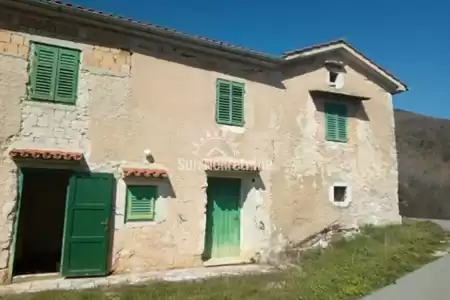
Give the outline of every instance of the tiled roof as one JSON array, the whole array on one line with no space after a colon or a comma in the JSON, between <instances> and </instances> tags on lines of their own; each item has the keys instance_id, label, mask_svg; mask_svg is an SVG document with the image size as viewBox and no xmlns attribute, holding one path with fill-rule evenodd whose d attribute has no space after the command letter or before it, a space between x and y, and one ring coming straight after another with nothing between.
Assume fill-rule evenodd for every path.
<instances>
[{"instance_id":1,"label":"tiled roof","mask_svg":"<svg viewBox=\"0 0 450 300\"><path fill-rule=\"evenodd\" d=\"M57 150L32 149L31 149L12 149L9 153L11 157L16 158L31 158L35 159L54 160L76 161L80 161L83 157L83 153L73 152L69 152Z\"/></svg>"},{"instance_id":2,"label":"tiled roof","mask_svg":"<svg viewBox=\"0 0 450 300\"><path fill-rule=\"evenodd\" d=\"M167 178L168 174L166 170L159 169L155 169L147 168L149 169L143 168L123 168L123 172L125 177L144 177L163 178Z\"/></svg>"},{"instance_id":3,"label":"tiled roof","mask_svg":"<svg viewBox=\"0 0 450 300\"><path fill-rule=\"evenodd\" d=\"M390 77L405 86L405 91L408 87L393 75L358 51L348 43L341 39L315 45L287 52L282 57L274 56L237 45L209 38L203 36L187 34L183 32L154 24L140 21L114 14L107 13L102 11L70 3L57 0L10 0L9 3L24 3L30 5L40 6L58 11L62 13L69 13L77 14L84 18L88 18L108 24L114 24L129 29L143 31L149 33L203 46L238 55L251 58L268 63L275 66L281 66L290 62L287 57L295 54L304 53L314 50L327 47L338 44L345 44Z\"/></svg>"},{"instance_id":4,"label":"tiled roof","mask_svg":"<svg viewBox=\"0 0 450 300\"><path fill-rule=\"evenodd\" d=\"M251 161L242 160L238 160L230 158L229 159L225 158L214 158L210 159L204 159L203 161L206 167L206 170L211 171L244 171L257 172L261 171L261 165Z\"/></svg>"}]
</instances>

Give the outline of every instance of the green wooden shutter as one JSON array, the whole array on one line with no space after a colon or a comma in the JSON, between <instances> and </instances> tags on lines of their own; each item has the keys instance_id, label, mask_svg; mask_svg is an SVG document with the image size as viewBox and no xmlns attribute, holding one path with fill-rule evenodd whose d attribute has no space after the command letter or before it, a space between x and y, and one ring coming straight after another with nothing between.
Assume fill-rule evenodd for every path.
<instances>
[{"instance_id":1,"label":"green wooden shutter","mask_svg":"<svg viewBox=\"0 0 450 300\"><path fill-rule=\"evenodd\" d=\"M40 44L35 44L32 64L31 81L31 97L36 100L46 100L50 101L54 100L55 79L57 70L58 50L57 48Z\"/></svg>"},{"instance_id":2,"label":"green wooden shutter","mask_svg":"<svg viewBox=\"0 0 450 300\"><path fill-rule=\"evenodd\" d=\"M232 86L232 99L231 108L232 106L231 115L231 124L233 125L242 126L244 122L244 109L243 105L244 93L244 84L237 83L233 83Z\"/></svg>"},{"instance_id":3,"label":"green wooden shutter","mask_svg":"<svg viewBox=\"0 0 450 300\"><path fill-rule=\"evenodd\" d=\"M75 103L76 98L77 94L78 78L79 62L79 51L61 48L59 50L58 61L58 65L56 78L55 101L59 102L70 103Z\"/></svg>"},{"instance_id":4,"label":"green wooden shutter","mask_svg":"<svg viewBox=\"0 0 450 300\"><path fill-rule=\"evenodd\" d=\"M326 103L324 109L325 107L325 117L326 135L326 139L330 141L335 141L346 142L348 137L347 134L347 106L344 104L330 103Z\"/></svg>"},{"instance_id":5,"label":"green wooden shutter","mask_svg":"<svg viewBox=\"0 0 450 300\"><path fill-rule=\"evenodd\" d=\"M331 141L335 141L337 138L337 116L334 110L334 106L331 104L325 104L325 117L326 135L326 139Z\"/></svg>"},{"instance_id":6,"label":"green wooden shutter","mask_svg":"<svg viewBox=\"0 0 450 300\"><path fill-rule=\"evenodd\" d=\"M348 138L347 135L347 128L348 130L347 121L347 107L346 105L342 105L338 113L337 121L337 125L338 131L337 138L339 141L346 142Z\"/></svg>"},{"instance_id":7,"label":"green wooden shutter","mask_svg":"<svg viewBox=\"0 0 450 300\"><path fill-rule=\"evenodd\" d=\"M154 186L128 186L127 205L126 221L150 221L154 220L155 214L155 202L157 195L157 188Z\"/></svg>"},{"instance_id":8,"label":"green wooden shutter","mask_svg":"<svg viewBox=\"0 0 450 300\"><path fill-rule=\"evenodd\" d=\"M218 79L216 89L216 122L220 124L227 124L231 123L231 83L222 79Z\"/></svg>"},{"instance_id":9,"label":"green wooden shutter","mask_svg":"<svg viewBox=\"0 0 450 300\"><path fill-rule=\"evenodd\" d=\"M220 124L224 124L238 126L242 126L244 122L244 84L240 83L227 81L228 80L219 79L217 80L216 97L216 122Z\"/></svg>"}]
</instances>

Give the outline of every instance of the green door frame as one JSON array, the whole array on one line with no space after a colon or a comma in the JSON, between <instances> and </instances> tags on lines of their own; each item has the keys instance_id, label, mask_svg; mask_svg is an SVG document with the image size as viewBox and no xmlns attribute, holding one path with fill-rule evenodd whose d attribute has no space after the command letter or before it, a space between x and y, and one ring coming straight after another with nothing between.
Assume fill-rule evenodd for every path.
<instances>
[{"instance_id":1,"label":"green door frame","mask_svg":"<svg viewBox=\"0 0 450 300\"><path fill-rule=\"evenodd\" d=\"M69 168L47 168L41 166L37 167L17 167L17 195L16 215L13 224L13 230L10 250L9 251L7 282L11 283L13 279L15 258L20 218L20 213L22 205L23 184L24 180L24 173L36 171L40 170L71 173L72 176L78 174L95 174L104 176L108 178L113 178L113 175L108 173L93 173L86 171L82 172ZM66 208L64 212L64 230L61 248L61 262L63 262L63 258L66 251L65 247L68 205L70 198L70 185L71 179L68 184L66 196ZM63 275L63 263L61 263L59 272ZM112 228L107 224L108 232L108 238L112 229ZM111 211L112 207L109 207L109 214ZM111 195L115 195L113 191ZM111 199L112 202L115 199ZM114 188L113 184L112 188Z\"/></svg>"},{"instance_id":2,"label":"green door frame","mask_svg":"<svg viewBox=\"0 0 450 300\"><path fill-rule=\"evenodd\" d=\"M12 238L9 253L8 267L7 282L10 283L12 282L14 273L14 267L16 248L17 241L18 235L18 228L20 220L20 213L22 205L23 184L24 178L24 172L30 172L42 170L60 172L64 172L71 173L76 172L72 169L54 168L47 168L41 166L37 167L17 167L17 180L16 191L17 197L16 214L13 226Z\"/></svg>"},{"instance_id":3,"label":"green door frame","mask_svg":"<svg viewBox=\"0 0 450 300\"><path fill-rule=\"evenodd\" d=\"M7 278L7 282L10 283L12 282L14 269L14 264L16 248L17 238L18 233L17 231L19 222L22 199L23 179L23 173L21 168L18 168L16 178L17 183L16 186L16 203L17 201L15 219L13 225L13 232L11 244L9 252L8 271Z\"/></svg>"}]
</instances>

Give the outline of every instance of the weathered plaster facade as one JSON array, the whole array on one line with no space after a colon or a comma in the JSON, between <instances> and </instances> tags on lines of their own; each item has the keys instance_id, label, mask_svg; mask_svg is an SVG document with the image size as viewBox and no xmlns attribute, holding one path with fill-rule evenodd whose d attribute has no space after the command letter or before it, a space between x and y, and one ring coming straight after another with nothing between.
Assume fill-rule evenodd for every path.
<instances>
[{"instance_id":1,"label":"weathered plaster facade","mask_svg":"<svg viewBox=\"0 0 450 300\"><path fill-rule=\"evenodd\" d=\"M279 164L285 166L273 172L273 194L284 201L274 201L273 209L278 228L292 240L300 240L314 233L319 229L337 223L353 228L365 223L384 224L390 222L401 222L398 210L397 185L398 181L393 112L391 95L357 71L350 64L346 66L345 83L346 89L351 90L355 89L364 90L370 100L349 102L349 139L347 143L326 142L323 107L324 101L337 100L312 97L309 91L325 84L326 69L313 63L308 66L309 71L301 76L292 77L285 80L287 96L284 101L287 108L283 117L283 131L289 134L290 143L282 142L278 154ZM351 189L351 201L347 207L337 207L329 201L329 189L336 183L346 183ZM292 73L305 72L293 69Z\"/></svg>"},{"instance_id":2,"label":"weathered plaster facade","mask_svg":"<svg viewBox=\"0 0 450 300\"><path fill-rule=\"evenodd\" d=\"M213 148L220 148L225 155L260 162L263 167L260 173L218 172L208 175L242 177L241 244L241 260L266 259L272 251L280 251L287 243L296 243L334 223L350 227L366 223L382 224L400 221L397 203L397 166L391 93L367 77L367 73L345 57L339 57L346 63L345 90L364 93L370 100L350 102L349 135L348 144L325 141L324 129L323 98L313 97L309 90L326 88L327 73L322 63L328 56L295 65L286 71L264 68L181 47L74 23L69 26L55 16L50 19L39 12L32 14L2 9L0 16L0 144L2 152L0 170L0 270L2 277L7 276L16 207L16 165L7 154L11 148L48 148L83 152L89 169L115 173L117 180L114 207L114 227L111 255L111 270L117 273L201 265L205 238L206 182L208 173L202 168L202 160ZM76 106L29 101L27 95L29 57L33 54L33 42L42 42L81 50L81 67ZM126 166L140 167L159 166L168 170L169 180L134 179L133 184L154 184L159 186L155 221L130 224L125 222L125 190L129 179L123 179L121 168ZM215 124L216 78L229 79L245 83L245 125L241 128ZM345 207L336 206L329 199L329 192L334 183L343 183L351 187L351 202ZM154 162L149 163L143 154L144 149L150 149Z\"/></svg>"}]
</instances>

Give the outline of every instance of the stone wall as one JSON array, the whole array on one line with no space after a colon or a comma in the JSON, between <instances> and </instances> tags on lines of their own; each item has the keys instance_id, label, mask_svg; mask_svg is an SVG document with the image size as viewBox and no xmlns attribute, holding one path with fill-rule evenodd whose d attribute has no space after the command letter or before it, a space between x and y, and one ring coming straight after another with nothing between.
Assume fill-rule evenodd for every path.
<instances>
[{"instance_id":1,"label":"stone wall","mask_svg":"<svg viewBox=\"0 0 450 300\"><path fill-rule=\"evenodd\" d=\"M0 282L6 280L10 246L12 235L11 233L14 220L16 203L16 166L9 158L7 150L11 143L15 141L19 133L21 124L20 97L25 91L25 86L23 83L27 80L26 67L26 62L21 58L0 53L0 152L0 235Z\"/></svg>"},{"instance_id":2,"label":"stone wall","mask_svg":"<svg viewBox=\"0 0 450 300\"><path fill-rule=\"evenodd\" d=\"M130 75L131 53L123 50L94 44L86 44L90 37L113 37L96 29L91 29L80 26L67 26L67 22L61 21L56 18L51 20L37 16L33 17L22 13L2 11L4 29L0 29L0 53L25 59L25 71L29 66L29 54L32 50L34 42L43 43L82 50L82 60L77 99L76 105L72 106L68 105L43 103L29 100L25 89L20 95L15 95L21 100L22 118L22 127L20 133L21 138L14 145L20 147L45 147L84 150L88 150L87 135L89 117L88 106L92 92L92 85L89 81L96 81L92 75L118 77L126 77ZM115 39L120 41L120 36Z\"/></svg>"},{"instance_id":3,"label":"stone wall","mask_svg":"<svg viewBox=\"0 0 450 300\"><path fill-rule=\"evenodd\" d=\"M367 77L366 73L349 60L332 53L327 57L320 57L309 65L299 66L286 73L285 84L287 88L285 102L286 108L281 129L288 135L289 143L280 142L276 163L278 167L272 176L273 195L278 199L273 201L274 222L278 230L274 237L275 242L283 235L286 239L286 243L296 243L324 228L336 223L346 227L357 227L363 223L383 224L401 222L398 211L397 178L397 163L391 95ZM309 90L323 88L326 83L327 73L322 63L327 59L336 59L346 61L345 87L350 90L363 90L369 101L341 100L349 106L348 131L349 137L347 143L325 141L325 119L323 107L325 101L336 101L333 97L325 99L313 96ZM346 207L335 206L330 199L330 190L335 183L346 183L351 200Z\"/></svg>"},{"instance_id":4,"label":"stone wall","mask_svg":"<svg viewBox=\"0 0 450 300\"><path fill-rule=\"evenodd\" d=\"M28 42L26 38L20 34L7 30L0 30L0 53L7 54L24 58L27 58L29 51Z\"/></svg>"},{"instance_id":5,"label":"stone wall","mask_svg":"<svg viewBox=\"0 0 450 300\"><path fill-rule=\"evenodd\" d=\"M91 116L89 108L93 93L97 96L101 94L116 95L126 88L126 80L130 75L131 52L119 49L87 43L87 36L98 36L101 32L88 29L81 26L68 26L66 21L55 18L51 20L43 18L37 14L33 16L24 13L2 9L0 16L0 143L1 150L0 177L0 255L0 281L7 280L13 227L16 210L16 195L17 167L8 155L10 148L49 148L70 151L81 151L89 155L90 149L88 126ZM81 50L81 67L76 105L55 104L33 101L29 99L27 91L29 64L34 42L44 43ZM98 91L96 82L112 82L118 78L122 80L121 84ZM106 170L113 171L111 164L101 162L96 164L91 162L90 167L94 169L107 165Z\"/></svg>"}]
</instances>

